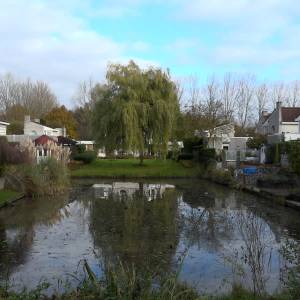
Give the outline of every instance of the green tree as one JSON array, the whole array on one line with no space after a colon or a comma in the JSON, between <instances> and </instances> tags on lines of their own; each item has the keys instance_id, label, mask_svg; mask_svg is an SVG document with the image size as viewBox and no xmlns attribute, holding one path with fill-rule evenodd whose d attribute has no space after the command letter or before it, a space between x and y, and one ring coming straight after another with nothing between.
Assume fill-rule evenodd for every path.
<instances>
[{"instance_id":1,"label":"green tree","mask_svg":"<svg viewBox=\"0 0 300 300\"><path fill-rule=\"evenodd\" d=\"M259 134L255 134L254 136L249 138L247 142L247 147L251 149L260 149L262 146L267 144L267 137L264 135Z\"/></svg>"},{"instance_id":2,"label":"green tree","mask_svg":"<svg viewBox=\"0 0 300 300\"><path fill-rule=\"evenodd\" d=\"M109 66L106 77L107 79L107 85L96 85L93 91L93 96L95 100L95 105L93 117L93 126L96 140L101 146L105 146L107 151L118 149L133 151L139 151L140 155L140 161L142 164L145 152L159 155L165 158L168 143L172 138L178 114L179 108L176 85L171 79L169 73L160 69L150 68L143 70L132 61L127 65L113 64Z\"/></svg>"},{"instance_id":3,"label":"green tree","mask_svg":"<svg viewBox=\"0 0 300 300\"><path fill-rule=\"evenodd\" d=\"M18 121L15 121L11 122L9 126L7 128L7 134L13 134L20 135L24 133L24 122Z\"/></svg>"},{"instance_id":4,"label":"green tree","mask_svg":"<svg viewBox=\"0 0 300 300\"><path fill-rule=\"evenodd\" d=\"M72 112L66 109L66 108L63 104L61 107L57 107L52 109L45 117L44 119L46 123L47 126L54 127L54 128L65 127L69 136L73 138L77 138L76 124L76 120L75 120Z\"/></svg>"}]
</instances>

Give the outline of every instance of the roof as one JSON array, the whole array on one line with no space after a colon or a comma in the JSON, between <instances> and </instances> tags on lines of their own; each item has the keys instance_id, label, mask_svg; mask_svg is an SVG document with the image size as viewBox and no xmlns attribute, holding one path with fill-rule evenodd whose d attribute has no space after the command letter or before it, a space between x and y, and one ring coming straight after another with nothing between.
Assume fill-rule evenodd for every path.
<instances>
[{"instance_id":1,"label":"roof","mask_svg":"<svg viewBox=\"0 0 300 300\"><path fill-rule=\"evenodd\" d=\"M11 124L6 122L0 121L0 125L6 125L7 126Z\"/></svg>"},{"instance_id":2,"label":"roof","mask_svg":"<svg viewBox=\"0 0 300 300\"><path fill-rule=\"evenodd\" d=\"M260 120L262 124L266 122L269 118L271 115L271 113L266 113L265 115L261 115Z\"/></svg>"},{"instance_id":3,"label":"roof","mask_svg":"<svg viewBox=\"0 0 300 300\"><path fill-rule=\"evenodd\" d=\"M42 129L55 131L57 132L63 128L52 128L43 124L42 124L39 122L34 121L30 120L29 122L33 123L42 127L44 128Z\"/></svg>"},{"instance_id":4,"label":"roof","mask_svg":"<svg viewBox=\"0 0 300 300\"><path fill-rule=\"evenodd\" d=\"M282 118L282 122L295 122L295 120L300 114L300 107L282 107L281 110Z\"/></svg>"},{"instance_id":5,"label":"roof","mask_svg":"<svg viewBox=\"0 0 300 300\"><path fill-rule=\"evenodd\" d=\"M78 144L87 145L93 145L96 143L93 141L77 141Z\"/></svg>"},{"instance_id":6,"label":"roof","mask_svg":"<svg viewBox=\"0 0 300 300\"><path fill-rule=\"evenodd\" d=\"M50 137L46 135L43 135L34 140L34 142L36 146L39 145L45 145L50 141L56 143L58 143L55 140Z\"/></svg>"},{"instance_id":7,"label":"roof","mask_svg":"<svg viewBox=\"0 0 300 300\"><path fill-rule=\"evenodd\" d=\"M58 143L64 145L76 145L77 143L76 141L70 138L62 136L58 136Z\"/></svg>"}]
</instances>

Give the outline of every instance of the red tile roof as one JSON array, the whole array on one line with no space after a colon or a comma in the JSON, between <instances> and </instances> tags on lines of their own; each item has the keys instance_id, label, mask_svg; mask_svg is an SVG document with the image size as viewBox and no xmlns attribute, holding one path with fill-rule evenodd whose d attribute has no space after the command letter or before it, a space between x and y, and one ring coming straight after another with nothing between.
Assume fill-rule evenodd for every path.
<instances>
[{"instance_id":1,"label":"red tile roof","mask_svg":"<svg viewBox=\"0 0 300 300\"><path fill-rule=\"evenodd\" d=\"M282 107L281 110L282 118L282 122L294 122L297 117L300 116L300 107Z\"/></svg>"},{"instance_id":2,"label":"red tile roof","mask_svg":"<svg viewBox=\"0 0 300 300\"><path fill-rule=\"evenodd\" d=\"M34 140L34 142L36 146L39 145L44 145L48 143L48 141L53 141L51 142L58 143L55 140L50 137L46 135L43 135Z\"/></svg>"}]
</instances>

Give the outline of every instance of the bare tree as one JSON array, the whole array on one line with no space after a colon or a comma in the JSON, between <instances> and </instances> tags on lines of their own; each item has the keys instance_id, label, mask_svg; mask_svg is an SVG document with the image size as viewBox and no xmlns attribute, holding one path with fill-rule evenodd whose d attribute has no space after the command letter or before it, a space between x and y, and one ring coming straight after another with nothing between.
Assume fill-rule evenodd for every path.
<instances>
[{"instance_id":1,"label":"bare tree","mask_svg":"<svg viewBox=\"0 0 300 300\"><path fill-rule=\"evenodd\" d=\"M285 84L282 82L277 82L272 85L272 90L273 106L275 109L277 101L278 102L285 102L285 101L287 98L287 90Z\"/></svg>"},{"instance_id":2,"label":"bare tree","mask_svg":"<svg viewBox=\"0 0 300 300\"><path fill-rule=\"evenodd\" d=\"M203 97L205 105L205 113L206 117L212 124L212 125L216 126L217 121L221 114L222 104L220 100L220 86L218 82L215 77L216 76L213 76L208 79L206 84L203 90Z\"/></svg>"},{"instance_id":3,"label":"bare tree","mask_svg":"<svg viewBox=\"0 0 300 300\"><path fill-rule=\"evenodd\" d=\"M11 74L8 73L1 78L0 79L0 109L2 112L6 112L7 108L8 109L13 105L17 104L17 100L19 99L19 91L20 93L19 87Z\"/></svg>"},{"instance_id":4,"label":"bare tree","mask_svg":"<svg viewBox=\"0 0 300 300\"><path fill-rule=\"evenodd\" d=\"M238 93L237 110L237 116L239 124L243 130L249 123L250 117L252 112L251 109L252 107L255 89L254 81L254 77L252 75L248 75L244 77L242 77L239 81L238 87L239 91Z\"/></svg>"},{"instance_id":5,"label":"bare tree","mask_svg":"<svg viewBox=\"0 0 300 300\"><path fill-rule=\"evenodd\" d=\"M255 94L257 102L257 105L258 117L260 117L262 112L263 111L265 110L268 104L269 96L269 86L265 83L261 83L263 84L258 85L256 89Z\"/></svg>"},{"instance_id":6,"label":"bare tree","mask_svg":"<svg viewBox=\"0 0 300 300\"><path fill-rule=\"evenodd\" d=\"M25 81L16 81L11 74L7 74L0 78L0 109L5 116L11 121L14 121L17 115L19 121L23 121L24 114L29 114L33 117L37 118L41 118L59 104L58 103L56 97L53 93L50 88L46 83L41 81L33 82L29 79ZM14 112L18 112L17 114Z\"/></svg>"},{"instance_id":7,"label":"bare tree","mask_svg":"<svg viewBox=\"0 0 300 300\"><path fill-rule=\"evenodd\" d=\"M296 80L290 83L288 87L288 96L287 103L289 106L296 107L300 102L300 81Z\"/></svg>"},{"instance_id":8,"label":"bare tree","mask_svg":"<svg viewBox=\"0 0 300 300\"><path fill-rule=\"evenodd\" d=\"M31 96L32 102L30 106L29 107L25 107L28 112L33 116L37 116L37 117L46 115L51 110L58 105L58 103L56 97L52 92L49 87L46 83L41 81L37 81L33 86L33 87L31 91Z\"/></svg>"},{"instance_id":9,"label":"bare tree","mask_svg":"<svg viewBox=\"0 0 300 300\"><path fill-rule=\"evenodd\" d=\"M223 81L221 89L221 96L223 115L224 121L230 122L233 121L234 117L234 111L238 98L239 93L238 92L238 88L236 80L231 73L228 73L224 75Z\"/></svg>"},{"instance_id":10,"label":"bare tree","mask_svg":"<svg viewBox=\"0 0 300 300\"><path fill-rule=\"evenodd\" d=\"M95 86L95 84L92 79L93 78L89 78L88 80L80 82L78 86L77 91L73 98L74 99L77 106L82 107L89 105L93 102L92 95L92 91Z\"/></svg>"}]
</instances>

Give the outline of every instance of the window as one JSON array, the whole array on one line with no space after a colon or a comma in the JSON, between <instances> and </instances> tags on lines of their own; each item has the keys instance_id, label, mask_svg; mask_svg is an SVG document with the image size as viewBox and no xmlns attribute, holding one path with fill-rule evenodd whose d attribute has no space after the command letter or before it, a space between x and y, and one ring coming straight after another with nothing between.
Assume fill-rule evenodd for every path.
<instances>
[{"instance_id":1,"label":"window","mask_svg":"<svg viewBox=\"0 0 300 300\"><path fill-rule=\"evenodd\" d=\"M229 149L228 146L223 146L223 150L228 150Z\"/></svg>"}]
</instances>

